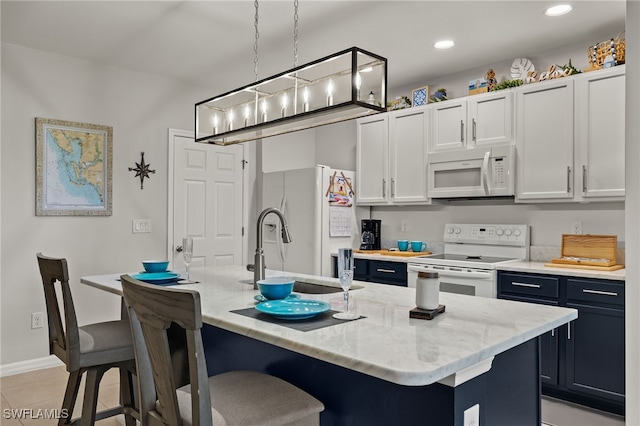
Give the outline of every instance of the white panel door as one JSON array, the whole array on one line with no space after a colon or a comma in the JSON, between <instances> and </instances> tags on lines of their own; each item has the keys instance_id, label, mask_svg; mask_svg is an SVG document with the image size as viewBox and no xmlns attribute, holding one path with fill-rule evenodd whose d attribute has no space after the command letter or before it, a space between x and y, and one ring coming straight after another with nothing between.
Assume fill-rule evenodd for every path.
<instances>
[{"instance_id":1,"label":"white panel door","mask_svg":"<svg viewBox=\"0 0 640 426\"><path fill-rule=\"evenodd\" d=\"M242 264L243 238L243 145L219 146L210 144L194 143L192 135L171 133L169 146L173 148L172 196L169 200L172 220L170 237L174 241L171 245L173 253L173 268L179 270L183 268L182 258L176 247L180 245L184 236L193 237L194 244L193 266L213 266L217 265Z\"/></svg>"},{"instance_id":2,"label":"white panel door","mask_svg":"<svg viewBox=\"0 0 640 426\"><path fill-rule=\"evenodd\" d=\"M513 142L513 132L512 128L513 116L512 99L513 95L509 90L496 93L472 96L468 98L468 110L469 120L467 121L468 133L467 138L469 147L493 146L499 144L507 144Z\"/></svg>"},{"instance_id":3,"label":"white panel door","mask_svg":"<svg viewBox=\"0 0 640 426\"><path fill-rule=\"evenodd\" d=\"M428 107L431 111L431 124L432 128L431 147L431 151L437 151L453 149L461 149L466 147L466 141L465 137L466 129L467 104L466 100L444 101L440 104L432 104Z\"/></svg>"},{"instance_id":4,"label":"white panel door","mask_svg":"<svg viewBox=\"0 0 640 426\"><path fill-rule=\"evenodd\" d=\"M573 163L574 157L573 149L574 135L574 84L572 79L565 78L546 82L541 82L520 87L515 90L517 115L516 124L516 153L517 157L516 196L517 201L531 200L564 201L573 199L574 181Z\"/></svg>"},{"instance_id":5,"label":"white panel door","mask_svg":"<svg viewBox=\"0 0 640 426\"><path fill-rule=\"evenodd\" d=\"M428 200L427 195L427 183L426 162L428 147L428 110L423 107L418 107L391 113L389 119L389 143L391 187L391 199L394 204L411 203L426 204Z\"/></svg>"},{"instance_id":6,"label":"white panel door","mask_svg":"<svg viewBox=\"0 0 640 426\"><path fill-rule=\"evenodd\" d=\"M625 191L625 74L624 65L603 71L582 74L576 77L576 155L576 195L581 195L586 200L603 199L601 200L624 199Z\"/></svg>"},{"instance_id":7,"label":"white panel door","mask_svg":"<svg viewBox=\"0 0 640 426\"><path fill-rule=\"evenodd\" d=\"M388 119L387 114L379 114L357 120L356 191L356 200L358 205L371 205L388 204L389 199L388 182L388 150L389 146L388 133Z\"/></svg>"}]
</instances>

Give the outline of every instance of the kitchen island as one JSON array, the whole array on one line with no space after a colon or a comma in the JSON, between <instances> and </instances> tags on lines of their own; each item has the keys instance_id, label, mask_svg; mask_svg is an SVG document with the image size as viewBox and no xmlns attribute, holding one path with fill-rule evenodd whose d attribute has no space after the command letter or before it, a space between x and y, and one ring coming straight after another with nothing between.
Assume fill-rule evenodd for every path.
<instances>
[{"instance_id":1,"label":"kitchen island","mask_svg":"<svg viewBox=\"0 0 640 426\"><path fill-rule=\"evenodd\" d=\"M464 410L478 403L480 425L540 425L540 400L538 336L577 318L576 310L501 300L441 293L440 303L446 305L446 311L430 321L409 318L409 310L415 306L415 289L355 282L352 297L362 318L309 331L303 331L231 312L255 306L254 298L258 293L250 283L253 274L238 266L192 269L192 277L201 282L179 287L197 290L201 295L203 320L207 325L203 330L209 375L235 369L256 369L278 376L306 390L325 403L326 409L321 416L322 425L401 424L463 425ZM82 283L121 295L119 274L82 277ZM341 292L326 294L302 294L304 298L328 301L338 311L342 306ZM338 287L337 279L289 274L298 280ZM269 270L267 275L283 275Z\"/></svg>"}]
</instances>

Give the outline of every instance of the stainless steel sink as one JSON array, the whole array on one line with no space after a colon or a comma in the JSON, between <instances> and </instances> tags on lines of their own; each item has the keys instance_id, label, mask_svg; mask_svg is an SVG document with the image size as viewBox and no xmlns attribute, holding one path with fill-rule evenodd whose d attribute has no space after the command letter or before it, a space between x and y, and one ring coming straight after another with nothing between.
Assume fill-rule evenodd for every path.
<instances>
[{"instance_id":1,"label":"stainless steel sink","mask_svg":"<svg viewBox=\"0 0 640 426\"><path fill-rule=\"evenodd\" d=\"M342 288L314 283L299 281L295 281L293 289L293 292L308 294L325 294L343 292ZM359 289L364 288L361 286L352 284L350 291Z\"/></svg>"}]
</instances>

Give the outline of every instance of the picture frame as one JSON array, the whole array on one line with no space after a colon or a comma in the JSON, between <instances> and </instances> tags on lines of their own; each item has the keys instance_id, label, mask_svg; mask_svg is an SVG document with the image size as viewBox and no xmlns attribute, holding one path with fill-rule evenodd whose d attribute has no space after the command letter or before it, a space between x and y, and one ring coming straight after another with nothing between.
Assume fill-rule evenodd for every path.
<instances>
[{"instance_id":1,"label":"picture frame","mask_svg":"<svg viewBox=\"0 0 640 426\"><path fill-rule=\"evenodd\" d=\"M414 107L419 106L426 105L429 100L429 86L425 86L412 90L412 102Z\"/></svg>"},{"instance_id":2,"label":"picture frame","mask_svg":"<svg viewBox=\"0 0 640 426\"><path fill-rule=\"evenodd\" d=\"M35 117L36 135L36 216L112 216L112 167L113 155L112 150L113 128L109 126Z\"/></svg>"}]
</instances>

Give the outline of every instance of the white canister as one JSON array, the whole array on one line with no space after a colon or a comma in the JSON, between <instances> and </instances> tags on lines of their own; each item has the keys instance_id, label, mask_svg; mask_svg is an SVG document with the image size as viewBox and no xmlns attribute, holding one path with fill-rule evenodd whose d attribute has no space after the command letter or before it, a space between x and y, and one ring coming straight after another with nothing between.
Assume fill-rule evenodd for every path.
<instances>
[{"instance_id":1,"label":"white canister","mask_svg":"<svg viewBox=\"0 0 640 426\"><path fill-rule=\"evenodd\" d=\"M416 306L421 309L428 310L433 310L438 308L439 304L439 277L437 272L419 272L416 282Z\"/></svg>"}]
</instances>

